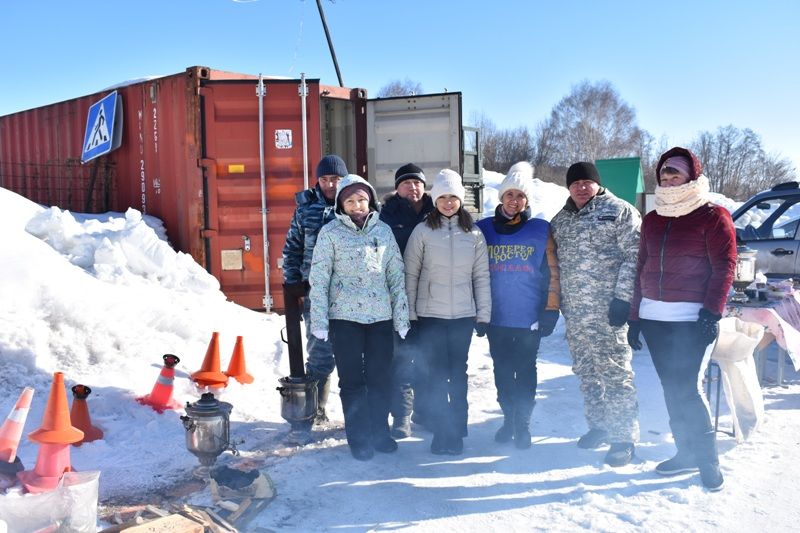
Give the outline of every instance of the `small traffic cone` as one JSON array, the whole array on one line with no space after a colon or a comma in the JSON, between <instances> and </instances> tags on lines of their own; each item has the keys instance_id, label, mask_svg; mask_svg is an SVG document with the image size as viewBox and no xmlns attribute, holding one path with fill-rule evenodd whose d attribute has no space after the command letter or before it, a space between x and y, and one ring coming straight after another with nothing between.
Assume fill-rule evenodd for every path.
<instances>
[{"instance_id":1,"label":"small traffic cone","mask_svg":"<svg viewBox=\"0 0 800 533\"><path fill-rule=\"evenodd\" d=\"M32 493L44 492L56 488L64 472L71 471L69 444L79 441L85 436L82 431L72 426L69 413L69 409L62 372L55 372L41 427L27 435L30 440L40 443L40 448L34 470L18 472L17 476L27 490Z\"/></svg>"},{"instance_id":2,"label":"small traffic cone","mask_svg":"<svg viewBox=\"0 0 800 533\"><path fill-rule=\"evenodd\" d=\"M3 425L0 429L0 473L5 474L12 475L24 469L22 464L16 454L21 437L24 425L28 414L34 392L34 388L26 387L20 395L14 407Z\"/></svg>"},{"instance_id":3,"label":"small traffic cone","mask_svg":"<svg viewBox=\"0 0 800 533\"><path fill-rule=\"evenodd\" d=\"M200 371L196 372L191 375L192 380L200 387L221 388L227 386L228 376L220 372L219 335L218 331L213 333Z\"/></svg>"},{"instance_id":4,"label":"small traffic cone","mask_svg":"<svg viewBox=\"0 0 800 533\"><path fill-rule=\"evenodd\" d=\"M238 335L236 341L232 355L227 371L225 373L229 378L233 378L243 384L248 384L253 383L254 379L253 376L247 373L245 359L243 343L243 337Z\"/></svg>"},{"instance_id":5,"label":"small traffic cone","mask_svg":"<svg viewBox=\"0 0 800 533\"><path fill-rule=\"evenodd\" d=\"M164 365L150 394L136 399L139 403L150 406L157 412L162 413L166 410L171 409L178 409L182 406L172 398L175 370L174 368L180 361L179 357L173 354L163 354Z\"/></svg>"},{"instance_id":6,"label":"small traffic cone","mask_svg":"<svg viewBox=\"0 0 800 533\"><path fill-rule=\"evenodd\" d=\"M103 438L103 431L92 425L91 419L89 413L86 399L91 393L91 387L79 384L71 388L73 395L73 401L70 416L73 426L83 431L84 435L83 439L74 443L73 446L80 446L82 443L95 441Z\"/></svg>"}]
</instances>

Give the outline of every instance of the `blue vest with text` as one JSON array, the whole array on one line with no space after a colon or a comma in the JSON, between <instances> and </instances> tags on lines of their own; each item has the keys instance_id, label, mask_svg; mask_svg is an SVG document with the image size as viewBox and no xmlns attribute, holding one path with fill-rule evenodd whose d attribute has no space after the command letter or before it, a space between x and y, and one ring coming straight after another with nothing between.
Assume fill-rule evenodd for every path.
<instances>
[{"instance_id":1,"label":"blue vest with text","mask_svg":"<svg viewBox=\"0 0 800 533\"><path fill-rule=\"evenodd\" d=\"M547 287L543 287L542 263L544 259L549 232L549 222L539 219L529 219L519 230L512 234L501 234L495 231L492 217L479 221L477 225L483 233L487 242L491 285L492 305L491 324L495 326L528 329L538 318L547 296Z\"/></svg>"}]
</instances>

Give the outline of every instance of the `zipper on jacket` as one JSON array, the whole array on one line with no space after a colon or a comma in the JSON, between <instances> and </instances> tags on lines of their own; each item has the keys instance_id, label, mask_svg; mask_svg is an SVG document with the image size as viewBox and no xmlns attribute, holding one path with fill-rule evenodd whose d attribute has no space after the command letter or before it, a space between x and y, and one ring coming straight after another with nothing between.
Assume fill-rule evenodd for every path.
<instances>
[{"instance_id":1,"label":"zipper on jacket","mask_svg":"<svg viewBox=\"0 0 800 533\"><path fill-rule=\"evenodd\" d=\"M454 270L455 263L454 260L454 249L452 227L453 217L447 219L448 221L448 229L450 245L450 249L451 271ZM454 276L450 275L450 304L451 306L450 317L454 317L454 286L453 282Z\"/></svg>"},{"instance_id":2,"label":"zipper on jacket","mask_svg":"<svg viewBox=\"0 0 800 533\"><path fill-rule=\"evenodd\" d=\"M664 259L665 251L667 236L671 226L672 220L669 220L665 229L664 234L662 241L660 253L660 265L659 288L659 301L663 298L663 288L662 281L663 283L664 265Z\"/></svg>"}]
</instances>

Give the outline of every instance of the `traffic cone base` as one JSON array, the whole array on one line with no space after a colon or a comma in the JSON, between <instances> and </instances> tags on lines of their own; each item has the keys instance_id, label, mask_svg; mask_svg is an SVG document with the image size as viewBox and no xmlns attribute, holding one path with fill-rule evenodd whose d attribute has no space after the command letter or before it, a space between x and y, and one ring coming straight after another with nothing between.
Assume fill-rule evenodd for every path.
<instances>
[{"instance_id":1,"label":"traffic cone base","mask_svg":"<svg viewBox=\"0 0 800 533\"><path fill-rule=\"evenodd\" d=\"M76 385L71 388L74 396L70 416L73 426L84 432L83 439L72 444L78 446L84 442L91 442L103 438L103 431L93 425L88 410L87 398L92 391L89 387L82 385Z\"/></svg>"},{"instance_id":2,"label":"traffic cone base","mask_svg":"<svg viewBox=\"0 0 800 533\"><path fill-rule=\"evenodd\" d=\"M162 413L167 410L176 410L181 408L183 406L178 402L171 398L165 403L162 398L154 398L152 394L149 394L142 397L136 398L137 402L143 405L147 405L157 412Z\"/></svg>"},{"instance_id":3,"label":"traffic cone base","mask_svg":"<svg viewBox=\"0 0 800 533\"><path fill-rule=\"evenodd\" d=\"M200 387L221 388L227 386L228 376L220 372L219 336L219 332L213 332L207 350L201 369L191 375L191 379Z\"/></svg>"},{"instance_id":4,"label":"traffic cone base","mask_svg":"<svg viewBox=\"0 0 800 533\"><path fill-rule=\"evenodd\" d=\"M84 436L82 431L72 426L69 413L69 407L64 386L63 376L62 372L55 372L41 427L28 435L29 439L42 444L68 444L80 441Z\"/></svg>"},{"instance_id":5,"label":"traffic cone base","mask_svg":"<svg viewBox=\"0 0 800 533\"><path fill-rule=\"evenodd\" d=\"M237 338L229 365L227 371L224 373L230 378L232 378L243 384L248 384L253 383L254 379L253 376L247 373L244 353L243 340L243 336L237 336Z\"/></svg>"},{"instance_id":6,"label":"traffic cone base","mask_svg":"<svg viewBox=\"0 0 800 533\"><path fill-rule=\"evenodd\" d=\"M18 446L22 435L23 429L30 407L34 392L34 388L26 387L20 395L14 407L3 425L0 429L0 468L5 463L14 463Z\"/></svg>"},{"instance_id":7,"label":"traffic cone base","mask_svg":"<svg viewBox=\"0 0 800 533\"><path fill-rule=\"evenodd\" d=\"M70 460L70 450L68 444L41 444L34 470L18 472L17 477L29 493L35 494L52 490L56 488L64 473L72 471Z\"/></svg>"}]
</instances>

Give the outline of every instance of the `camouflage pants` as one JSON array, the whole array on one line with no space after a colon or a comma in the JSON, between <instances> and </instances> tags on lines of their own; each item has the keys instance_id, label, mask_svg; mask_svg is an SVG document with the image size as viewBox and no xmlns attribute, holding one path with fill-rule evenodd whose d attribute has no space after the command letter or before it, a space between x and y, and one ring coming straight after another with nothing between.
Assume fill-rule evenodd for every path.
<instances>
[{"instance_id":1,"label":"camouflage pants","mask_svg":"<svg viewBox=\"0 0 800 533\"><path fill-rule=\"evenodd\" d=\"M566 334L573 361L573 371L581 380L580 388L584 398L584 411L590 429L603 429L607 431L611 442L635 442L639 439L638 406L631 363L632 351L626 340L627 324L617 329L608 324L606 307L595 313L587 312L575 313L575 317L566 319Z\"/></svg>"}]
</instances>

